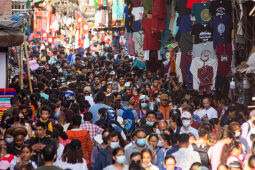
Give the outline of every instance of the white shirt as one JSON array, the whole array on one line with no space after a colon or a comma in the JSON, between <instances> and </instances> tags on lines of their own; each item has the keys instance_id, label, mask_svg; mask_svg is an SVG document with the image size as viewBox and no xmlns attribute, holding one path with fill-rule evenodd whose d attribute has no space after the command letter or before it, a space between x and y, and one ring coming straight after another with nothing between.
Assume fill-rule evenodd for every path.
<instances>
[{"instance_id":1,"label":"white shirt","mask_svg":"<svg viewBox=\"0 0 255 170\"><path fill-rule=\"evenodd\" d=\"M194 111L194 115L196 115L200 117L201 120L202 118L205 114L206 114L205 109L200 110L198 109Z\"/></svg>"},{"instance_id":2,"label":"white shirt","mask_svg":"<svg viewBox=\"0 0 255 170\"><path fill-rule=\"evenodd\" d=\"M85 100L87 100L92 107L94 104L95 104L92 96L85 96Z\"/></svg>"},{"instance_id":3,"label":"white shirt","mask_svg":"<svg viewBox=\"0 0 255 170\"><path fill-rule=\"evenodd\" d=\"M242 131L240 132L242 132L240 138L241 139L246 140L247 143L245 145L247 151L249 151L250 147L251 147L252 143L250 139L250 136L253 132L255 135L255 129L253 128L252 127L252 123L249 119L248 121L244 122L241 127Z\"/></svg>"},{"instance_id":4,"label":"white shirt","mask_svg":"<svg viewBox=\"0 0 255 170\"><path fill-rule=\"evenodd\" d=\"M218 118L218 112L212 107L208 108L210 109L205 109L205 114L207 115L208 119L209 120L213 118Z\"/></svg>"},{"instance_id":5,"label":"white shirt","mask_svg":"<svg viewBox=\"0 0 255 170\"><path fill-rule=\"evenodd\" d=\"M200 162L201 164L201 160L199 155L198 152L190 150L189 148L180 148L178 151L172 154L175 157L176 161L176 166L182 168L182 170L189 170L192 164L196 162Z\"/></svg>"},{"instance_id":6,"label":"white shirt","mask_svg":"<svg viewBox=\"0 0 255 170\"><path fill-rule=\"evenodd\" d=\"M184 131L183 126L182 126L180 130L180 134L185 134L183 133L189 134L187 133L192 133L195 137L197 140L199 137L198 132L199 131L194 128L190 126L187 131Z\"/></svg>"},{"instance_id":7,"label":"white shirt","mask_svg":"<svg viewBox=\"0 0 255 170\"><path fill-rule=\"evenodd\" d=\"M88 170L86 162L86 161L83 157L83 163L77 163L73 164L61 161L63 162L60 163L60 167L64 169L79 170Z\"/></svg>"},{"instance_id":8,"label":"white shirt","mask_svg":"<svg viewBox=\"0 0 255 170\"><path fill-rule=\"evenodd\" d=\"M142 7L136 7L132 9L132 14L134 17L136 22L138 20L142 20L142 19L144 11L144 8Z\"/></svg>"}]
</instances>

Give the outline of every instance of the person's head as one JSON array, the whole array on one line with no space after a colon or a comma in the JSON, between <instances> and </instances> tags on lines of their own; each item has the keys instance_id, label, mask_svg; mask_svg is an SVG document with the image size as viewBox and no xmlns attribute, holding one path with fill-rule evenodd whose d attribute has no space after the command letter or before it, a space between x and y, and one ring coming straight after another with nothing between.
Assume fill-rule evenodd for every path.
<instances>
[{"instance_id":1,"label":"person's head","mask_svg":"<svg viewBox=\"0 0 255 170\"><path fill-rule=\"evenodd\" d=\"M146 168L151 166L152 157L152 153L150 149L145 148L145 150L144 148L141 152L142 158L142 164L143 168Z\"/></svg>"},{"instance_id":2,"label":"person's head","mask_svg":"<svg viewBox=\"0 0 255 170\"><path fill-rule=\"evenodd\" d=\"M146 116L146 124L149 126L153 126L156 120L156 116L157 116L155 112L153 111L151 111L147 113Z\"/></svg>"},{"instance_id":3,"label":"person's head","mask_svg":"<svg viewBox=\"0 0 255 170\"><path fill-rule=\"evenodd\" d=\"M84 114L84 118L83 116L84 121L88 121L92 123L93 118L93 114L90 112L88 112Z\"/></svg>"},{"instance_id":4,"label":"person's head","mask_svg":"<svg viewBox=\"0 0 255 170\"><path fill-rule=\"evenodd\" d=\"M30 145L23 145L21 149L21 158L23 161L28 162L32 156L33 153L32 148Z\"/></svg>"},{"instance_id":5,"label":"person's head","mask_svg":"<svg viewBox=\"0 0 255 170\"><path fill-rule=\"evenodd\" d=\"M42 106L40 111L40 115L41 119L45 121L46 120L50 117L51 113L51 109L47 106Z\"/></svg>"},{"instance_id":6,"label":"person's head","mask_svg":"<svg viewBox=\"0 0 255 170\"><path fill-rule=\"evenodd\" d=\"M83 162L83 155L81 147L81 143L80 140L76 139L74 139L67 145L66 146L66 150L64 150L64 152L62 156L62 160L72 164L81 163Z\"/></svg>"},{"instance_id":7,"label":"person's head","mask_svg":"<svg viewBox=\"0 0 255 170\"><path fill-rule=\"evenodd\" d=\"M208 97L204 97L202 100L202 103L205 109L209 109L211 106L211 101Z\"/></svg>"},{"instance_id":8,"label":"person's head","mask_svg":"<svg viewBox=\"0 0 255 170\"><path fill-rule=\"evenodd\" d=\"M243 168L240 162L236 161L232 161L234 162L231 162L229 166L229 170L242 170Z\"/></svg>"},{"instance_id":9,"label":"person's head","mask_svg":"<svg viewBox=\"0 0 255 170\"><path fill-rule=\"evenodd\" d=\"M167 134L161 134L160 137L160 141L159 142L161 146L162 147L169 148L171 144L171 136Z\"/></svg>"},{"instance_id":10,"label":"person's head","mask_svg":"<svg viewBox=\"0 0 255 170\"><path fill-rule=\"evenodd\" d=\"M209 120L209 123L212 125L213 129L217 130L216 129L218 130L221 126L220 125L220 120L217 118L213 118Z\"/></svg>"},{"instance_id":11,"label":"person's head","mask_svg":"<svg viewBox=\"0 0 255 170\"><path fill-rule=\"evenodd\" d=\"M179 143L179 147L184 148L188 148L189 144L189 135L187 134L180 134L178 138Z\"/></svg>"},{"instance_id":12,"label":"person's head","mask_svg":"<svg viewBox=\"0 0 255 170\"><path fill-rule=\"evenodd\" d=\"M142 162L142 156L140 152L133 152L130 156L130 162L128 163L133 164L141 164Z\"/></svg>"},{"instance_id":13,"label":"person's head","mask_svg":"<svg viewBox=\"0 0 255 170\"><path fill-rule=\"evenodd\" d=\"M221 139L225 141L223 142L228 145L232 142L234 138L234 134L232 130L228 127L224 127L223 129L222 127L222 134Z\"/></svg>"},{"instance_id":14,"label":"person's head","mask_svg":"<svg viewBox=\"0 0 255 170\"><path fill-rule=\"evenodd\" d=\"M95 103L97 103L104 102L105 98L105 94L102 92L98 92L95 96Z\"/></svg>"},{"instance_id":15,"label":"person's head","mask_svg":"<svg viewBox=\"0 0 255 170\"><path fill-rule=\"evenodd\" d=\"M255 110L252 110L250 113L250 120L252 123L255 119Z\"/></svg>"},{"instance_id":16,"label":"person's head","mask_svg":"<svg viewBox=\"0 0 255 170\"><path fill-rule=\"evenodd\" d=\"M221 109L225 109L226 106L227 108L229 101L230 100L226 97L223 97L219 99L218 104L219 108Z\"/></svg>"},{"instance_id":17,"label":"person's head","mask_svg":"<svg viewBox=\"0 0 255 170\"><path fill-rule=\"evenodd\" d=\"M143 95L139 97L139 104L142 109L143 109L147 108L149 101L149 100L148 96L144 95Z\"/></svg>"},{"instance_id":18,"label":"person's head","mask_svg":"<svg viewBox=\"0 0 255 170\"><path fill-rule=\"evenodd\" d=\"M108 140L110 132L111 134L111 129L104 129L103 133L102 131L102 136L103 144L108 145Z\"/></svg>"},{"instance_id":19,"label":"person's head","mask_svg":"<svg viewBox=\"0 0 255 170\"><path fill-rule=\"evenodd\" d=\"M12 143L14 141L13 132L13 128L9 128L5 131L4 136L4 138L7 144L8 143Z\"/></svg>"},{"instance_id":20,"label":"person's head","mask_svg":"<svg viewBox=\"0 0 255 170\"><path fill-rule=\"evenodd\" d=\"M25 138L27 135L27 130L23 127L18 127L13 130L14 144L16 147L21 148L24 144Z\"/></svg>"},{"instance_id":21,"label":"person's head","mask_svg":"<svg viewBox=\"0 0 255 170\"><path fill-rule=\"evenodd\" d=\"M207 138L208 140L207 141L207 145L212 146L216 143L218 139L218 135L215 133L211 133L213 132L209 133Z\"/></svg>"},{"instance_id":22,"label":"person's head","mask_svg":"<svg viewBox=\"0 0 255 170\"><path fill-rule=\"evenodd\" d=\"M125 152L124 149L123 149L119 147L115 149L114 149L112 153L113 159L116 164L124 164L124 163L126 160L125 156Z\"/></svg>"},{"instance_id":23,"label":"person's head","mask_svg":"<svg viewBox=\"0 0 255 170\"><path fill-rule=\"evenodd\" d=\"M207 140L208 134L210 133L210 129L208 128L206 127L208 126L200 126L198 130L199 139L200 138L204 138L202 139Z\"/></svg>"},{"instance_id":24,"label":"person's head","mask_svg":"<svg viewBox=\"0 0 255 170\"><path fill-rule=\"evenodd\" d=\"M250 169L253 169L255 166L255 155L254 155L250 156L250 157L248 161L248 165Z\"/></svg>"},{"instance_id":25,"label":"person's head","mask_svg":"<svg viewBox=\"0 0 255 170\"><path fill-rule=\"evenodd\" d=\"M0 158L3 158L7 152L7 147L6 143L4 139L0 139Z\"/></svg>"},{"instance_id":26,"label":"person's head","mask_svg":"<svg viewBox=\"0 0 255 170\"><path fill-rule=\"evenodd\" d=\"M175 170L176 161L174 156L170 155L166 155L165 159L164 160L164 166L166 169L167 170Z\"/></svg>"},{"instance_id":27,"label":"person's head","mask_svg":"<svg viewBox=\"0 0 255 170\"><path fill-rule=\"evenodd\" d=\"M188 128L192 123L193 121L192 116L193 115L189 112L186 111L182 113L181 117L183 126L186 128Z\"/></svg>"},{"instance_id":28,"label":"person's head","mask_svg":"<svg viewBox=\"0 0 255 170\"><path fill-rule=\"evenodd\" d=\"M35 131L36 137L41 139L45 137L47 129L47 125L46 124L39 121L38 121L35 126Z\"/></svg>"},{"instance_id":29,"label":"person's head","mask_svg":"<svg viewBox=\"0 0 255 170\"><path fill-rule=\"evenodd\" d=\"M140 147L144 147L146 143L146 133L144 129L139 128L137 129L136 129L134 133L135 137L134 140L135 138L136 144Z\"/></svg>"},{"instance_id":30,"label":"person's head","mask_svg":"<svg viewBox=\"0 0 255 170\"><path fill-rule=\"evenodd\" d=\"M237 122L231 122L229 125L230 127L233 131L236 138L239 138L241 134L241 125Z\"/></svg>"},{"instance_id":31,"label":"person's head","mask_svg":"<svg viewBox=\"0 0 255 170\"><path fill-rule=\"evenodd\" d=\"M158 129L163 132L164 129L168 128L168 125L166 121L164 120L162 120L158 122Z\"/></svg>"},{"instance_id":32,"label":"person's head","mask_svg":"<svg viewBox=\"0 0 255 170\"><path fill-rule=\"evenodd\" d=\"M56 148L52 145L46 145L44 149L42 150L42 154L41 156L45 163L48 162L49 162L53 163L56 158Z\"/></svg>"},{"instance_id":33,"label":"person's head","mask_svg":"<svg viewBox=\"0 0 255 170\"><path fill-rule=\"evenodd\" d=\"M169 102L169 96L166 94L161 94L160 97L160 104L165 107L166 106L168 106Z\"/></svg>"},{"instance_id":34,"label":"person's head","mask_svg":"<svg viewBox=\"0 0 255 170\"><path fill-rule=\"evenodd\" d=\"M152 84L153 88L158 88L159 86L159 78L154 78Z\"/></svg>"},{"instance_id":35,"label":"person's head","mask_svg":"<svg viewBox=\"0 0 255 170\"><path fill-rule=\"evenodd\" d=\"M217 168L217 170L228 170L228 166L224 164L219 164Z\"/></svg>"},{"instance_id":36,"label":"person's head","mask_svg":"<svg viewBox=\"0 0 255 170\"><path fill-rule=\"evenodd\" d=\"M191 165L190 170L197 170L197 167L198 169L201 165L201 163L200 162L195 162Z\"/></svg>"},{"instance_id":37,"label":"person's head","mask_svg":"<svg viewBox=\"0 0 255 170\"><path fill-rule=\"evenodd\" d=\"M178 127L181 127L182 125L181 114L179 113L174 113L176 114L171 113L169 116L169 123L170 127L174 130ZM173 108L172 110L174 110ZM170 112L172 112L171 110Z\"/></svg>"},{"instance_id":38,"label":"person's head","mask_svg":"<svg viewBox=\"0 0 255 170\"><path fill-rule=\"evenodd\" d=\"M221 153L221 157L220 158L221 162L226 162L228 158L230 155L238 157L242 152L242 148L240 142L236 141L234 141L229 144L230 145L226 144L224 145Z\"/></svg>"},{"instance_id":39,"label":"person's head","mask_svg":"<svg viewBox=\"0 0 255 170\"><path fill-rule=\"evenodd\" d=\"M149 139L148 137L148 141L149 145L153 147L154 149L157 148L158 143L159 139L157 134L150 134Z\"/></svg>"},{"instance_id":40,"label":"person's head","mask_svg":"<svg viewBox=\"0 0 255 170\"><path fill-rule=\"evenodd\" d=\"M119 147L119 139L118 132L116 131L111 132L108 136L108 143L109 147L113 150Z\"/></svg>"},{"instance_id":41,"label":"person's head","mask_svg":"<svg viewBox=\"0 0 255 170\"><path fill-rule=\"evenodd\" d=\"M73 114L72 121L72 125L76 127L80 127L82 117L81 119L81 116L79 114L75 114L74 116Z\"/></svg>"}]
</instances>

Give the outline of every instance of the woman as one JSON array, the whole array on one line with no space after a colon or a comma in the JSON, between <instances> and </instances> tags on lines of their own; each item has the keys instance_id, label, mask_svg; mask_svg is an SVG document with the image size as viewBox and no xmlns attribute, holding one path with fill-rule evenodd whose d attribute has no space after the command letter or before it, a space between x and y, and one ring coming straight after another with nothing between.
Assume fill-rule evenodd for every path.
<instances>
[{"instance_id":1,"label":"woman","mask_svg":"<svg viewBox=\"0 0 255 170\"><path fill-rule=\"evenodd\" d=\"M14 155L10 154L7 153L7 148L6 143L4 139L0 139L0 168L3 169L8 169L10 166L11 162L14 158Z\"/></svg>"},{"instance_id":2,"label":"woman","mask_svg":"<svg viewBox=\"0 0 255 170\"><path fill-rule=\"evenodd\" d=\"M226 152L222 152L222 158L221 158L224 163L225 161L227 165L230 166L230 164L236 161L240 163L242 166L243 168L243 161L237 156L240 156L242 153L242 147L241 143L237 141L233 141L230 145L230 146L225 145L223 149L223 151L227 151Z\"/></svg>"},{"instance_id":3,"label":"woman","mask_svg":"<svg viewBox=\"0 0 255 170\"><path fill-rule=\"evenodd\" d=\"M180 129L182 125L181 116L181 114L179 110L177 109L172 109L169 114L170 114L169 117L169 124L171 129L176 133L178 129Z\"/></svg>"},{"instance_id":4,"label":"woman","mask_svg":"<svg viewBox=\"0 0 255 170\"><path fill-rule=\"evenodd\" d=\"M147 113L149 100L148 96L144 95L143 95L139 97L139 107L135 109L139 118L140 119L144 117Z\"/></svg>"},{"instance_id":5,"label":"woman","mask_svg":"<svg viewBox=\"0 0 255 170\"><path fill-rule=\"evenodd\" d=\"M170 135L165 134L161 134L159 137L160 141L159 139L159 144L157 145L163 148L160 148L164 151L162 152L167 152L168 149L171 148L171 139Z\"/></svg>"},{"instance_id":6,"label":"woman","mask_svg":"<svg viewBox=\"0 0 255 170\"><path fill-rule=\"evenodd\" d=\"M59 166L60 162L61 162L61 158L64 150L64 146L60 143L59 137L60 138L58 129L54 126L53 130L52 137L54 140L56 144L57 152L56 160L55 160L54 164L55 166Z\"/></svg>"},{"instance_id":7,"label":"woman","mask_svg":"<svg viewBox=\"0 0 255 170\"><path fill-rule=\"evenodd\" d=\"M150 149L144 149L141 151L142 159L142 167L146 170L159 170L159 168L151 163L152 159L152 153Z\"/></svg>"},{"instance_id":8,"label":"woman","mask_svg":"<svg viewBox=\"0 0 255 170\"><path fill-rule=\"evenodd\" d=\"M73 139L70 144L67 145L62 156L62 160L60 163L60 167L64 169L79 170L88 170L85 158L84 159L81 147L81 142L77 139Z\"/></svg>"},{"instance_id":9,"label":"woman","mask_svg":"<svg viewBox=\"0 0 255 170\"><path fill-rule=\"evenodd\" d=\"M232 141L234 138L234 133L230 130L228 126L227 126L222 129L221 128L222 134L221 139L214 145L211 147L210 148L208 151L209 158L211 162L211 168L212 170L216 170L221 161L221 156L223 149L224 145L229 145Z\"/></svg>"},{"instance_id":10,"label":"woman","mask_svg":"<svg viewBox=\"0 0 255 170\"><path fill-rule=\"evenodd\" d=\"M32 129L29 123L25 122L26 120L24 115L25 114L21 112L20 111L18 115L14 117L14 121L13 126L14 128L19 127L24 127L27 131L27 136L25 136L27 140L28 139L32 136Z\"/></svg>"},{"instance_id":11,"label":"woman","mask_svg":"<svg viewBox=\"0 0 255 170\"><path fill-rule=\"evenodd\" d=\"M31 94L30 98L31 104L29 107L32 109L32 119L35 120L37 115L36 114L41 105L39 104L38 103L38 99L39 97L35 94Z\"/></svg>"},{"instance_id":12,"label":"woman","mask_svg":"<svg viewBox=\"0 0 255 170\"><path fill-rule=\"evenodd\" d=\"M113 164L108 166L103 169L104 170L128 170L128 166L123 163L126 161L126 160L124 152L124 149L120 148L115 148L117 149L114 149L112 154L113 156Z\"/></svg>"},{"instance_id":13,"label":"woman","mask_svg":"<svg viewBox=\"0 0 255 170\"><path fill-rule=\"evenodd\" d=\"M163 170L183 170L181 168L174 166L176 165L176 161L174 157L175 156L169 155L168 154L165 158L164 162L164 166Z\"/></svg>"},{"instance_id":14,"label":"woman","mask_svg":"<svg viewBox=\"0 0 255 170\"><path fill-rule=\"evenodd\" d=\"M21 153L20 157L16 157L11 161L10 168L12 170L14 170L16 165L18 164L18 165L31 163L34 169L38 168L37 167L36 163L30 160L30 159L32 156L32 150L31 146L27 145L24 145L21 149Z\"/></svg>"},{"instance_id":15,"label":"woman","mask_svg":"<svg viewBox=\"0 0 255 170\"><path fill-rule=\"evenodd\" d=\"M152 146L155 157L155 161L158 168L161 169L163 168L164 154L163 150L159 147L162 147L163 145L160 146L159 143L159 139L157 134L151 134L148 139L149 145Z\"/></svg>"},{"instance_id":16,"label":"woman","mask_svg":"<svg viewBox=\"0 0 255 170\"><path fill-rule=\"evenodd\" d=\"M11 144L7 145L7 147L8 153L12 154L16 156L20 156L21 152L21 148L22 148L24 144L25 138L27 136L27 132L25 128L23 127L18 127L13 129L13 134L14 140Z\"/></svg>"}]
</instances>

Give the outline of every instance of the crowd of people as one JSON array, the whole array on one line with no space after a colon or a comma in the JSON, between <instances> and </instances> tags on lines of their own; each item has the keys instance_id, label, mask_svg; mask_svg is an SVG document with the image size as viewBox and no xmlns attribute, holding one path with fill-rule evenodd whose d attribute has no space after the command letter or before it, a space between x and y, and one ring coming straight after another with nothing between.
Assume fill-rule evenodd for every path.
<instances>
[{"instance_id":1,"label":"crowd of people","mask_svg":"<svg viewBox=\"0 0 255 170\"><path fill-rule=\"evenodd\" d=\"M161 72L154 73L147 70L145 62L125 56L123 50L117 52L108 47L96 52L86 51L79 49L67 49L61 45L53 49L32 40L29 44L29 52L30 58L36 58L40 67L31 73L33 91L32 95L29 89L29 78L24 74L23 89L20 88L20 78L17 74L17 61L13 52L10 52L10 63L12 67L10 71L13 75L9 87L15 89L17 95L11 98L11 107L4 114L1 121L0 144L0 169L51 170L65 169L78 170L201 170L209 169L216 170L251 170L255 168L255 111L248 112L247 106L237 103L233 103L228 96L216 92L212 95L201 96L198 92L189 90L184 84L179 83L174 72L165 74Z\"/></svg>"}]
</instances>

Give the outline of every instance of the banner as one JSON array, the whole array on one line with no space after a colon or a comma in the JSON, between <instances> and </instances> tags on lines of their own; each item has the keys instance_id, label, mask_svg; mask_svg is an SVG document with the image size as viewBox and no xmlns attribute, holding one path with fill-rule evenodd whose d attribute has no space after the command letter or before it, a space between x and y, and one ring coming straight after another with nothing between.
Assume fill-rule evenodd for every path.
<instances>
[{"instance_id":1,"label":"banner","mask_svg":"<svg viewBox=\"0 0 255 170\"><path fill-rule=\"evenodd\" d=\"M6 68L7 70L6 63L7 65L6 60L6 53L4 52L0 52L0 66L1 70L0 75L1 79L0 84L0 88L6 88L6 79L7 74L6 70L7 72Z\"/></svg>"},{"instance_id":2,"label":"banner","mask_svg":"<svg viewBox=\"0 0 255 170\"><path fill-rule=\"evenodd\" d=\"M45 11L41 11L36 8L35 7L34 16L34 38L40 38L41 32L41 28L45 30L46 30L47 26L47 20L46 13Z\"/></svg>"}]
</instances>

